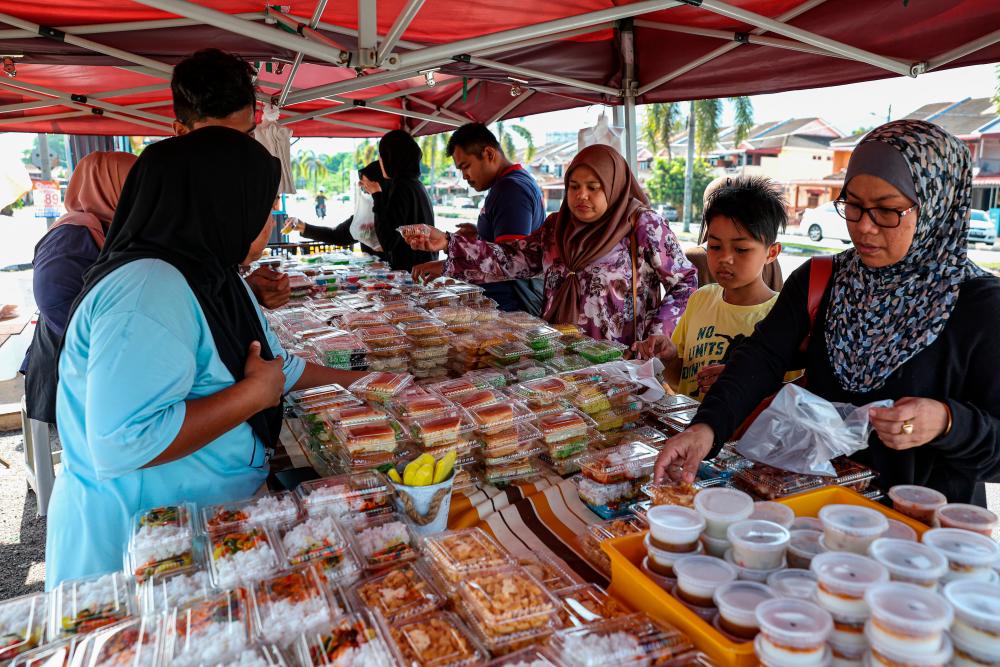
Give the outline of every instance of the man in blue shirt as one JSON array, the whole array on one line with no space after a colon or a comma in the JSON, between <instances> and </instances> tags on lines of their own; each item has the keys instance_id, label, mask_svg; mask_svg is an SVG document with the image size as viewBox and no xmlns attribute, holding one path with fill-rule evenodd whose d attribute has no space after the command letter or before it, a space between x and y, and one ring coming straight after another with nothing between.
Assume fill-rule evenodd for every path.
<instances>
[{"instance_id":1,"label":"man in blue shirt","mask_svg":"<svg viewBox=\"0 0 1000 667\"><path fill-rule=\"evenodd\" d=\"M483 123L470 123L461 127L452 134L446 151L471 187L480 192L489 190L474 230L471 225L462 225L458 233L475 234L484 241L500 243L524 238L539 228L545 219L541 190L530 174L519 164L512 163L503 152L496 137ZM496 300L501 310L508 311L524 311L537 315L541 314L543 291L540 279L507 281L485 284L486 296ZM432 262L414 267L414 276L418 278L432 278L442 274L444 262Z\"/></svg>"}]
</instances>

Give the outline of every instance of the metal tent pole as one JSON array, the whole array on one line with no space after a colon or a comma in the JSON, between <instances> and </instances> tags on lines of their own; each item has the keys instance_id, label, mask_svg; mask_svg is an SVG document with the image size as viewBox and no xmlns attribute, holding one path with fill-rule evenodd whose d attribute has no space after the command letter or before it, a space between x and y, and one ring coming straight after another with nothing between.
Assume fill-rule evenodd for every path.
<instances>
[{"instance_id":1,"label":"metal tent pole","mask_svg":"<svg viewBox=\"0 0 1000 667\"><path fill-rule=\"evenodd\" d=\"M685 168L685 180L683 210L683 231L686 233L690 232L692 217L693 181L693 173L695 134L696 130L695 105L695 101L690 101L689 106L688 133L687 142L687 158Z\"/></svg>"},{"instance_id":2,"label":"metal tent pole","mask_svg":"<svg viewBox=\"0 0 1000 667\"><path fill-rule=\"evenodd\" d=\"M622 90L622 96L624 103L624 117L626 141L626 160L633 175L638 175L637 150L638 136L637 132L636 105L636 81L634 43L634 25L632 19L626 19L619 22L618 29L621 45L623 67Z\"/></svg>"}]
</instances>

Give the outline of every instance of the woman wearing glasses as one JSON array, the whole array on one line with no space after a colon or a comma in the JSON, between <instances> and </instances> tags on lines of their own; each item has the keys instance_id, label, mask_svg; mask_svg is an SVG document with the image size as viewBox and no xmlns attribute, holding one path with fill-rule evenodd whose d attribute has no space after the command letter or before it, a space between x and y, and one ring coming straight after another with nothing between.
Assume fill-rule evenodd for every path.
<instances>
[{"instance_id":1,"label":"woman wearing glasses","mask_svg":"<svg viewBox=\"0 0 1000 667\"><path fill-rule=\"evenodd\" d=\"M891 398L895 406L871 411L874 430L868 447L852 457L878 471L883 488L910 482L941 490L952 502L986 503L983 482L997 477L1000 471L1000 351L993 338L1000 329L1000 282L967 260L966 245L972 179L971 156L964 144L932 123L898 120L869 132L852 156L836 208L847 221L854 248L834 257L831 276L812 287L823 295L813 321L808 312L810 275L817 263L812 259L790 276L775 305L746 345L737 350L686 431L669 441L657 461L656 477L692 480L699 461L712 456L764 398L778 390L785 370L805 367L809 390L831 401L860 405Z\"/></svg>"}]
</instances>

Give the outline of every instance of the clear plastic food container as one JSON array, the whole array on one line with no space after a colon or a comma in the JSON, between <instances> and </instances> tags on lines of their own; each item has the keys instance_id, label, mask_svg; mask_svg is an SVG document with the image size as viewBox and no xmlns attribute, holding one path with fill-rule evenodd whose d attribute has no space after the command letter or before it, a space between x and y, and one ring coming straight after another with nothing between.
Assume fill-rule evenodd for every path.
<instances>
[{"instance_id":1,"label":"clear plastic food container","mask_svg":"<svg viewBox=\"0 0 1000 667\"><path fill-rule=\"evenodd\" d=\"M883 645L876 642L872 637L871 628L872 624L870 620L866 627L866 633L870 640L870 649L866 657L866 666L871 667L897 667L902 664L908 667L947 667L951 662L953 655L953 646L948 636L943 636L937 650L932 653L922 654Z\"/></svg>"},{"instance_id":2,"label":"clear plastic food container","mask_svg":"<svg viewBox=\"0 0 1000 667\"><path fill-rule=\"evenodd\" d=\"M778 567L769 569L758 569L746 568L738 564L733 554L733 549L729 548L723 556L723 560L735 568L738 574L738 579L743 580L761 583L765 583L770 575L787 567L784 558Z\"/></svg>"},{"instance_id":3,"label":"clear plastic food container","mask_svg":"<svg viewBox=\"0 0 1000 667\"><path fill-rule=\"evenodd\" d=\"M159 575L155 575L142 585L138 595L139 611L144 615L157 615L176 608L183 608L198 600L209 596L212 592L212 583L208 570L193 567L183 570L173 571Z\"/></svg>"},{"instance_id":4,"label":"clear plastic food container","mask_svg":"<svg viewBox=\"0 0 1000 667\"><path fill-rule=\"evenodd\" d=\"M889 530L886 532L885 537L915 542L917 541L917 533L912 527L900 521L893 519L888 519L889 523Z\"/></svg>"},{"instance_id":5,"label":"clear plastic food container","mask_svg":"<svg viewBox=\"0 0 1000 667\"><path fill-rule=\"evenodd\" d=\"M625 405L600 412L592 415L592 418L596 424L599 431L604 432L620 430L640 420L642 416L642 402L636 398Z\"/></svg>"},{"instance_id":6,"label":"clear plastic food container","mask_svg":"<svg viewBox=\"0 0 1000 667\"><path fill-rule=\"evenodd\" d=\"M727 539L727 532L729 525L747 519L754 511L754 501L749 495L739 490L722 488L710 488L702 491L695 496L694 504L695 508L706 520L706 535L716 539Z\"/></svg>"},{"instance_id":7,"label":"clear plastic food container","mask_svg":"<svg viewBox=\"0 0 1000 667\"><path fill-rule=\"evenodd\" d=\"M489 434L507 430L520 423L534 419L534 414L518 401L507 401L509 402L473 408L467 412L475 427L480 433Z\"/></svg>"},{"instance_id":8,"label":"clear plastic food container","mask_svg":"<svg viewBox=\"0 0 1000 667\"><path fill-rule=\"evenodd\" d=\"M936 592L910 584L895 582L888 582L869 588L865 595L865 599L871 611L871 616L867 630L872 643L882 647L920 655L933 654L939 649L945 632L952 624L953 614L951 605Z\"/></svg>"},{"instance_id":9,"label":"clear plastic food container","mask_svg":"<svg viewBox=\"0 0 1000 667\"><path fill-rule=\"evenodd\" d=\"M614 341L600 341L594 340L576 346L575 352L592 363L604 363L621 359L628 346Z\"/></svg>"},{"instance_id":10,"label":"clear plastic food container","mask_svg":"<svg viewBox=\"0 0 1000 667\"><path fill-rule=\"evenodd\" d=\"M874 509L853 505L835 505L826 506L820 509L818 516L823 525L825 546L832 551L842 551L865 555L872 542L885 534L889 528L888 520L884 515Z\"/></svg>"},{"instance_id":11,"label":"clear plastic food container","mask_svg":"<svg viewBox=\"0 0 1000 667\"><path fill-rule=\"evenodd\" d=\"M939 507L934 511L934 527L961 529L977 533L990 538L1000 522L1000 518L995 514L984 508L974 505L953 503Z\"/></svg>"},{"instance_id":12,"label":"clear plastic food container","mask_svg":"<svg viewBox=\"0 0 1000 667\"><path fill-rule=\"evenodd\" d=\"M383 452L390 453L396 451L402 428L398 423L393 420L388 421L362 424L351 426L334 428L334 433L336 441L351 453L364 452L364 453Z\"/></svg>"},{"instance_id":13,"label":"clear plastic food container","mask_svg":"<svg viewBox=\"0 0 1000 667\"><path fill-rule=\"evenodd\" d=\"M373 516L391 511L393 506L393 489L383 474L373 471L368 473L343 475L307 481L299 485L296 492L305 511L312 515L330 513L337 517L346 517L358 514Z\"/></svg>"},{"instance_id":14,"label":"clear plastic food container","mask_svg":"<svg viewBox=\"0 0 1000 667\"><path fill-rule=\"evenodd\" d=\"M390 622L423 614L437 609L443 606L446 600L433 583L421 562L405 563L386 572L378 574L355 584L352 590L352 594L359 604L380 615Z\"/></svg>"},{"instance_id":15,"label":"clear plastic food container","mask_svg":"<svg viewBox=\"0 0 1000 667\"><path fill-rule=\"evenodd\" d=\"M427 311L421 308L413 307L407 307L405 308L399 308L384 312L384 316L387 321L393 325L397 325L404 322L426 319L431 316Z\"/></svg>"},{"instance_id":16,"label":"clear plastic food container","mask_svg":"<svg viewBox=\"0 0 1000 667\"><path fill-rule=\"evenodd\" d=\"M675 552L658 548L652 540L652 535L648 533L644 539L644 545L648 555L647 564L650 570L661 576L672 578L676 578L673 568L674 564L680 559L693 555L699 555L703 553L703 547L700 542L696 542L689 552Z\"/></svg>"},{"instance_id":17,"label":"clear plastic food container","mask_svg":"<svg viewBox=\"0 0 1000 667\"><path fill-rule=\"evenodd\" d=\"M769 501L759 501L754 503L754 510L749 519L769 521L780 525L787 529L791 529L796 517L794 511L788 506L777 502Z\"/></svg>"},{"instance_id":18,"label":"clear plastic food container","mask_svg":"<svg viewBox=\"0 0 1000 667\"><path fill-rule=\"evenodd\" d=\"M630 443L610 449L598 452L581 457L580 466L584 476L602 484L613 484L638 479L649 475L652 471L658 452L654 447L640 443Z\"/></svg>"},{"instance_id":19,"label":"clear plastic food container","mask_svg":"<svg viewBox=\"0 0 1000 667\"><path fill-rule=\"evenodd\" d=\"M818 587L818 579L814 573L806 569L786 569L771 574L765 582L777 597L787 597L813 601Z\"/></svg>"},{"instance_id":20,"label":"clear plastic food container","mask_svg":"<svg viewBox=\"0 0 1000 667\"><path fill-rule=\"evenodd\" d=\"M428 395L404 396L393 402L393 408L399 418L406 419L421 419L444 413L454 408L454 403L444 398L429 394Z\"/></svg>"},{"instance_id":21,"label":"clear plastic food container","mask_svg":"<svg viewBox=\"0 0 1000 667\"><path fill-rule=\"evenodd\" d=\"M163 664L180 665L227 664L233 662L247 645L250 631L250 617L243 591L224 591L167 616L167 638L163 650Z\"/></svg>"},{"instance_id":22,"label":"clear plastic food container","mask_svg":"<svg viewBox=\"0 0 1000 667\"><path fill-rule=\"evenodd\" d=\"M424 550L434 567L446 581L454 583L461 581L470 574L492 569L507 567L516 564L516 560L491 537L478 527L460 530L448 531L425 538L423 544Z\"/></svg>"},{"instance_id":23,"label":"clear plastic food container","mask_svg":"<svg viewBox=\"0 0 1000 667\"><path fill-rule=\"evenodd\" d=\"M302 520L280 531L282 550L289 566L300 565L318 559L343 559L351 547L338 522L330 515L317 514L308 516Z\"/></svg>"},{"instance_id":24,"label":"clear plastic food container","mask_svg":"<svg viewBox=\"0 0 1000 667\"><path fill-rule=\"evenodd\" d=\"M328 626L333 618L345 612L342 607L332 608L328 600L318 571L310 566L293 569L257 583L251 590L254 602L252 607L256 635L287 649L300 634L318 631Z\"/></svg>"},{"instance_id":25,"label":"clear plastic food container","mask_svg":"<svg viewBox=\"0 0 1000 667\"><path fill-rule=\"evenodd\" d=\"M936 509L947 504L947 499L942 493L926 487L914 485L897 485L889 489L888 496L892 500L894 509L910 517L929 525L932 523Z\"/></svg>"},{"instance_id":26,"label":"clear plastic food container","mask_svg":"<svg viewBox=\"0 0 1000 667\"><path fill-rule=\"evenodd\" d=\"M581 539L581 546L587 558L606 574L610 574L610 560L599 545L606 540L640 533L648 529L648 525L646 521L636 516L627 517L608 520L588 526L586 532Z\"/></svg>"},{"instance_id":27,"label":"clear plastic food container","mask_svg":"<svg viewBox=\"0 0 1000 667\"><path fill-rule=\"evenodd\" d=\"M132 665L138 667L145 665L155 665L160 657L160 644L164 633L162 619L153 617L128 619L103 628L82 638L75 647L72 664L90 667L99 667L115 665Z\"/></svg>"},{"instance_id":28,"label":"clear plastic food container","mask_svg":"<svg viewBox=\"0 0 1000 667\"><path fill-rule=\"evenodd\" d=\"M479 664L488 659L489 654L473 636L470 631L454 613L438 611L424 615L399 621L387 627L387 633L392 639L391 643L397 664L409 667L465 667Z\"/></svg>"},{"instance_id":29,"label":"clear plastic food container","mask_svg":"<svg viewBox=\"0 0 1000 667\"><path fill-rule=\"evenodd\" d=\"M375 571L417 558L419 555L416 538L407 524L400 515L394 513L371 518L354 524L352 534L358 555L366 568Z\"/></svg>"},{"instance_id":30,"label":"clear plastic food container","mask_svg":"<svg viewBox=\"0 0 1000 667\"><path fill-rule=\"evenodd\" d=\"M863 597L868 588L889 581L889 574L885 567L870 558L851 553L839 552L828 552L816 556L811 563L811 570L817 575L818 581L817 600L822 607L833 614L853 618L866 618L869 614L869 608Z\"/></svg>"},{"instance_id":31,"label":"clear plastic food container","mask_svg":"<svg viewBox=\"0 0 1000 667\"><path fill-rule=\"evenodd\" d=\"M369 348L356 336L347 332L338 332L310 339L306 345L310 349L315 351L322 363L327 367L351 370L365 370L368 360Z\"/></svg>"},{"instance_id":32,"label":"clear plastic food container","mask_svg":"<svg viewBox=\"0 0 1000 667\"><path fill-rule=\"evenodd\" d=\"M738 469L733 477L733 483L762 499L773 500L829 485L837 485L853 489L861 493L867 490L875 476L870 469L845 457L834 458L831 462L837 475L835 478L789 472L758 463L747 467L746 461L740 457L736 460Z\"/></svg>"},{"instance_id":33,"label":"clear plastic food container","mask_svg":"<svg viewBox=\"0 0 1000 667\"><path fill-rule=\"evenodd\" d=\"M964 578L970 578L988 582L993 580L992 566L1000 557L1000 545L989 538L963 529L938 528L926 531L922 537L923 543L944 555L949 560L949 571L945 576L945 581Z\"/></svg>"},{"instance_id":34,"label":"clear plastic food container","mask_svg":"<svg viewBox=\"0 0 1000 667\"><path fill-rule=\"evenodd\" d=\"M306 634L302 634L297 641L297 653L300 665L311 667L354 667L359 665L377 667L392 665L394 661L387 642L377 624L367 614L357 613L339 617L324 629Z\"/></svg>"},{"instance_id":35,"label":"clear plastic food container","mask_svg":"<svg viewBox=\"0 0 1000 667\"><path fill-rule=\"evenodd\" d=\"M235 502L218 504L202 508L202 522L208 532L228 532L244 526L265 525L284 525L295 521L299 516L299 507L294 493L286 491L266 494L259 497Z\"/></svg>"},{"instance_id":36,"label":"clear plastic food container","mask_svg":"<svg viewBox=\"0 0 1000 667\"><path fill-rule=\"evenodd\" d=\"M772 570L782 566L790 539L790 533L786 528L769 521L748 519L730 525L727 530L727 538L732 545L732 554L735 564L744 569L757 570Z\"/></svg>"},{"instance_id":37,"label":"clear plastic food container","mask_svg":"<svg viewBox=\"0 0 1000 667\"><path fill-rule=\"evenodd\" d=\"M731 550L731 543L725 538L720 539L711 537L707 533L703 533L701 539L705 552L709 555L718 558L724 558L725 554Z\"/></svg>"},{"instance_id":38,"label":"clear plastic food container","mask_svg":"<svg viewBox=\"0 0 1000 667\"><path fill-rule=\"evenodd\" d=\"M608 519L627 514L629 509L641 496L641 484L639 480L620 482L612 484L603 484L581 475L573 478L578 486L578 495L588 508L602 518Z\"/></svg>"},{"instance_id":39,"label":"clear plastic food container","mask_svg":"<svg viewBox=\"0 0 1000 667\"><path fill-rule=\"evenodd\" d=\"M808 569L814 557L825 551L820 543L823 533L818 530L799 529L791 531L786 557L789 567L796 568Z\"/></svg>"},{"instance_id":40,"label":"clear plastic food container","mask_svg":"<svg viewBox=\"0 0 1000 667\"><path fill-rule=\"evenodd\" d=\"M500 656L486 664L486 667L558 667L557 663L553 661L551 654L547 648L535 646L529 646L505 655Z\"/></svg>"},{"instance_id":41,"label":"clear plastic food container","mask_svg":"<svg viewBox=\"0 0 1000 667\"><path fill-rule=\"evenodd\" d=\"M538 469L532 459L520 459L504 465L493 465L483 468L482 479L484 483L499 487L503 487L514 482L524 482L538 476Z\"/></svg>"},{"instance_id":42,"label":"clear plastic food container","mask_svg":"<svg viewBox=\"0 0 1000 667\"><path fill-rule=\"evenodd\" d=\"M757 606L755 613L760 632L755 641L756 654L765 664L784 665L823 665L828 652L826 642L833 630L833 622L830 614L811 602L788 598L779 598L762 602Z\"/></svg>"},{"instance_id":43,"label":"clear plastic food container","mask_svg":"<svg viewBox=\"0 0 1000 667\"><path fill-rule=\"evenodd\" d=\"M547 377L522 383L510 388L509 391L513 397L523 400L532 406L546 406L558 403L564 398L574 392L574 387L564 380L557 377Z\"/></svg>"},{"instance_id":44,"label":"clear plastic food container","mask_svg":"<svg viewBox=\"0 0 1000 667\"><path fill-rule=\"evenodd\" d=\"M513 364L519 361L524 357L532 354L532 349L520 341L509 341L488 347L486 351L490 356L498 362L505 365Z\"/></svg>"},{"instance_id":45,"label":"clear plastic food container","mask_svg":"<svg viewBox=\"0 0 1000 667\"><path fill-rule=\"evenodd\" d=\"M0 602L0 662L6 664L17 656L37 648L43 643L48 619L48 597L44 594L38 593L17 597Z\"/></svg>"},{"instance_id":46,"label":"clear plastic food container","mask_svg":"<svg viewBox=\"0 0 1000 667\"><path fill-rule=\"evenodd\" d=\"M558 590L555 594L561 605L559 614L564 627L579 627L602 621L629 615L633 613L595 584L582 584Z\"/></svg>"},{"instance_id":47,"label":"clear plastic food container","mask_svg":"<svg viewBox=\"0 0 1000 667\"><path fill-rule=\"evenodd\" d=\"M689 508L669 505L661 505L650 508L646 515L650 528L650 535L651 543L659 549L679 553L687 553L696 549L699 542L699 537L705 526L705 519L695 511Z\"/></svg>"},{"instance_id":48,"label":"clear plastic food container","mask_svg":"<svg viewBox=\"0 0 1000 667\"><path fill-rule=\"evenodd\" d=\"M516 567L472 573L459 582L458 589L464 607L469 613L469 618L486 638L493 638L552 628L559 608L559 603L549 591L524 568Z\"/></svg>"},{"instance_id":49,"label":"clear plastic food container","mask_svg":"<svg viewBox=\"0 0 1000 667\"><path fill-rule=\"evenodd\" d=\"M581 414L575 411L570 410L540 417L538 421L538 426L546 443L551 444L587 435L588 430L597 426Z\"/></svg>"},{"instance_id":50,"label":"clear plastic food container","mask_svg":"<svg viewBox=\"0 0 1000 667\"><path fill-rule=\"evenodd\" d=\"M822 523L818 518L812 517L796 517L791 526L790 529L794 531L799 530L812 530L822 532Z\"/></svg>"},{"instance_id":51,"label":"clear plastic food container","mask_svg":"<svg viewBox=\"0 0 1000 667\"><path fill-rule=\"evenodd\" d=\"M456 406L467 410L492 405L506 401L509 398L496 389L481 389L453 397L452 401Z\"/></svg>"},{"instance_id":52,"label":"clear plastic food container","mask_svg":"<svg viewBox=\"0 0 1000 667\"><path fill-rule=\"evenodd\" d=\"M644 614L633 614L628 616L597 622L581 627L569 628L555 633L549 643L553 654L566 667L604 667L612 665L671 665L694 649L689 638L673 627L653 620Z\"/></svg>"},{"instance_id":53,"label":"clear plastic food container","mask_svg":"<svg viewBox=\"0 0 1000 667\"><path fill-rule=\"evenodd\" d=\"M951 629L951 636L970 650L994 658L1000 654L1000 585L965 580L952 582L944 586L942 593L945 599L953 606L955 621Z\"/></svg>"},{"instance_id":54,"label":"clear plastic food container","mask_svg":"<svg viewBox=\"0 0 1000 667\"><path fill-rule=\"evenodd\" d=\"M122 620L132 614L134 597L130 584L120 572L63 581L50 594L48 605L49 623L48 638L53 639L87 633Z\"/></svg>"},{"instance_id":55,"label":"clear plastic food container","mask_svg":"<svg viewBox=\"0 0 1000 667\"><path fill-rule=\"evenodd\" d=\"M716 558L708 556L695 555L685 557L676 561L673 567L678 583L678 596L687 603L700 607L714 607L713 597L716 589L724 584L737 580L737 571L730 564Z\"/></svg>"},{"instance_id":56,"label":"clear plastic food container","mask_svg":"<svg viewBox=\"0 0 1000 667\"><path fill-rule=\"evenodd\" d=\"M775 593L765 584L746 581L735 581L723 585L716 589L714 596L715 605L719 611L716 623L716 627L729 635L742 641L754 638L760 632L755 612L758 605L775 597Z\"/></svg>"},{"instance_id":57,"label":"clear plastic food container","mask_svg":"<svg viewBox=\"0 0 1000 667\"><path fill-rule=\"evenodd\" d=\"M211 550L210 567L213 584L219 588L231 588L263 579L274 575L281 567L280 556L274 535L267 526L245 528L225 533L221 532L210 536L210 546Z\"/></svg>"},{"instance_id":58,"label":"clear plastic food container","mask_svg":"<svg viewBox=\"0 0 1000 667\"><path fill-rule=\"evenodd\" d=\"M37 648L15 656L10 667L70 667L72 657L77 647L86 636L81 637L75 636L65 639L49 642Z\"/></svg>"},{"instance_id":59,"label":"clear plastic food container","mask_svg":"<svg viewBox=\"0 0 1000 667\"><path fill-rule=\"evenodd\" d=\"M349 391L358 397L379 402L387 402L407 388L413 381L413 376L379 372L369 374L358 380L349 387Z\"/></svg>"},{"instance_id":60,"label":"clear plastic food container","mask_svg":"<svg viewBox=\"0 0 1000 667\"><path fill-rule=\"evenodd\" d=\"M193 506L184 504L142 510L133 517L132 528L128 545L128 557L129 569L139 584L155 574L191 566L194 562L194 535L196 528L194 521Z\"/></svg>"},{"instance_id":61,"label":"clear plastic food container","mask_svg":"<svg viewBox=\"0 0 1000 667\"><path fill-rule=\"evenodd\" d=\"M869 555L887 569L893 581L912 584L936 590L939 582L948 571L948 560L943 554L925 544L890 538L881 538L872 543L869 549Z\"/></svg>"}]
</instances>

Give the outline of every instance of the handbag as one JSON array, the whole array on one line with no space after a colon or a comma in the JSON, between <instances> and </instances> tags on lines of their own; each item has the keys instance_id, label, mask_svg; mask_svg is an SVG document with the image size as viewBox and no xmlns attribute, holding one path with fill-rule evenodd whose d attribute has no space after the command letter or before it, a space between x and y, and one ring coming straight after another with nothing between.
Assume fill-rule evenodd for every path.
<instances>
[{"instance_id":1,"label":"handbag","mask_svg":"<svg viewBox=\"0 0 1000 667\"><path fill-rule=\"evenodd\" d=\"M799 351L804 354L808 349L820 305L833 273L833 263L834 257L830 255L812 257L810 268L810 276L807 297L807 308L809 319L809 328L799 347ZM772 402L776 394L772 394L763 400L743 422L733 435L732 440L739 439L753 422ZM804 372L800 377L791 382L802 387L806 387L806 376Z\"/></svg>"}]
</instances>

